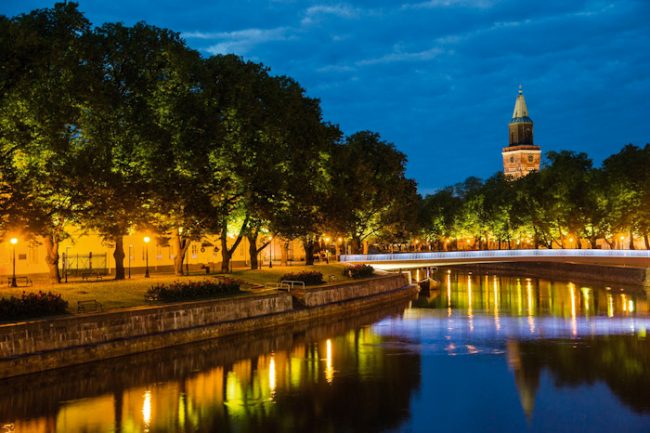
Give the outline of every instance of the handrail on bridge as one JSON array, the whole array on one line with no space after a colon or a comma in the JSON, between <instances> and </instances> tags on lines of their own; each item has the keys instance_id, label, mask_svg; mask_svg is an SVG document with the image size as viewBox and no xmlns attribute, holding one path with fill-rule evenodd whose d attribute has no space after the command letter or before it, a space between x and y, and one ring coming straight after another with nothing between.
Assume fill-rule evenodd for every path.
<instances>
[{"instance_id":1,"label":"handrail on bridge","mask_svg":"<svg viewBox=\"0 0 650 433\"><path fill-rule=\"evenodd\" d=\"M503 258L544 257L599 257L606 258L610 257L625 258L646 258L650 259L650 250L613 250L591 249L524 249L520 250L491 250L469 251L437 252L403 253L376 254L360 255L340 255L340 262L378 262L401 261L423 261L453 259L470 259Z\"/></svg>"}]
</instances>

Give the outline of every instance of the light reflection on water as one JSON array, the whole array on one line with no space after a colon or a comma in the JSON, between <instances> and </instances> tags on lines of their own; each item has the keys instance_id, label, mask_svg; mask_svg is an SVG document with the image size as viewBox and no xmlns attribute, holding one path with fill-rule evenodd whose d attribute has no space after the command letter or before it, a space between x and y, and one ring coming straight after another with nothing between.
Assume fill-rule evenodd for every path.
<instances>
[{"instance_id":1,"label":"light reflection on water","mask_svg":"<svg viewBox=\"0 0 650 433\"><path fill-rule=\"evenodd\" d=\"M649 431L650 421L650 343L645 334L650 325L647 297L643 292L534 279L443 273L435 275L441 285L435 290L423 291L410 307L398 306L342 321L335 319L328 323L305 324L269 333L203 343L3 381L0 396L0 431L36 432L277 432L500 431Z\"/></svg>"}]
</instances>

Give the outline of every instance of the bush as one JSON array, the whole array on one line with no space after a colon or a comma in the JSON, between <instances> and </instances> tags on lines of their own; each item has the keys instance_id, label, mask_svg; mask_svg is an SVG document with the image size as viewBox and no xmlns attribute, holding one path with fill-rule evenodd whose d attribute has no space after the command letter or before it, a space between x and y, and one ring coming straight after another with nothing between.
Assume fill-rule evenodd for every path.
<instances>
[{"instance_id":1,"label":"bush","mask_svg":"<svg viewBox=\"0 0 650 433\"><path fill-rule=\"evenodd\" d=\"M306 286L313 285L317 285L324 284L323 278L323 274L321 272L313 271L303 271L305 272L293 273L288 273L283 275L280 279L280 281L286 280L293 281L302 281Z\"/></svg>"},{"instance_id":2,"label":"bush","mask_svg":"<svg viewBox=\"0 0 650 433\"><path fill-rule=\"evenodd\" d=\"M347 276L354 279L367 278L374 274L374 268L369 265L362 264L360 265L355 265L347 266L345 270L343 271L343 275Z\"/></svg>"},{"instance_id":3,"label":"bush","mask_svg":"<svg viewBox=\"0 0 650 433\"><path fill-rule=\"evenodd\" d=\"M240 286L237 281L226 279L218 282L208 281L184 282L179 281L166 284L160 284L152 286L145 294L145 300L158 300L166 302L170 302L197 299L210 298L238 294Z\"/></svg>"},{"instance_id":4,"label":"bush","mask_svg":"<svg viewBox=\"0 0 650 433\"><path fill-rule=\"evenodd\" d=\"M68 302L63 299L61 294L40 291L37 293L29 293L23 292L21 297L0 298L0 321L33 318L66 313Z\"/></svg>"}]
</instances>

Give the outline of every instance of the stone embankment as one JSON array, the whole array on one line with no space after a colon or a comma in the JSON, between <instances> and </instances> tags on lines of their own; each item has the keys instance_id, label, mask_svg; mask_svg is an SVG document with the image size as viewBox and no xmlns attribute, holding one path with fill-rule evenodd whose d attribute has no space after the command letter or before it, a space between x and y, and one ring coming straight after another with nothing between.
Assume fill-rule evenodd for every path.
<instances>
[{"instance_id":1,"label":"stone embankment","mask_svg":"<svg viewBox=\"0 0 650 433\"><path fill-rule=\"evenodd\" d=\"M404 275L394 274L371 279L330 285L293 293L277 292L224 299L178 303L161 306L140 307L108 312L34 321L0 326L0 378L8 377L152 350L225 336L261 330L326 316L358 314L378 306L387 305L414 295L415 288L409 285Z\"/></svg>"}]
</instances>

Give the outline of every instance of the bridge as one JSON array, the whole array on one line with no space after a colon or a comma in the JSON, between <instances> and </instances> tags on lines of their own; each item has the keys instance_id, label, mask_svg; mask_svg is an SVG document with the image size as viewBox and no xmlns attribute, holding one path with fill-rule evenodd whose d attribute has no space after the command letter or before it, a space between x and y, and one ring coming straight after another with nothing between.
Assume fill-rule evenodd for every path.
<instances>
[{"instance_id":1,"label":"bridge","mask_svg":"<svg viewBox=\"0 0 650 433\"><path fill-rule=\"evenodd\" d=\"M382 269L411 268L446 265L473 264L495 262L559 262L638 267L650 268L650 250L613 250L591 249L522 249L518 250L490 250L468 251L399 253L359 255L340 255L340 261L344 263L367 263Z\"/></svg>"}]
</instances>

